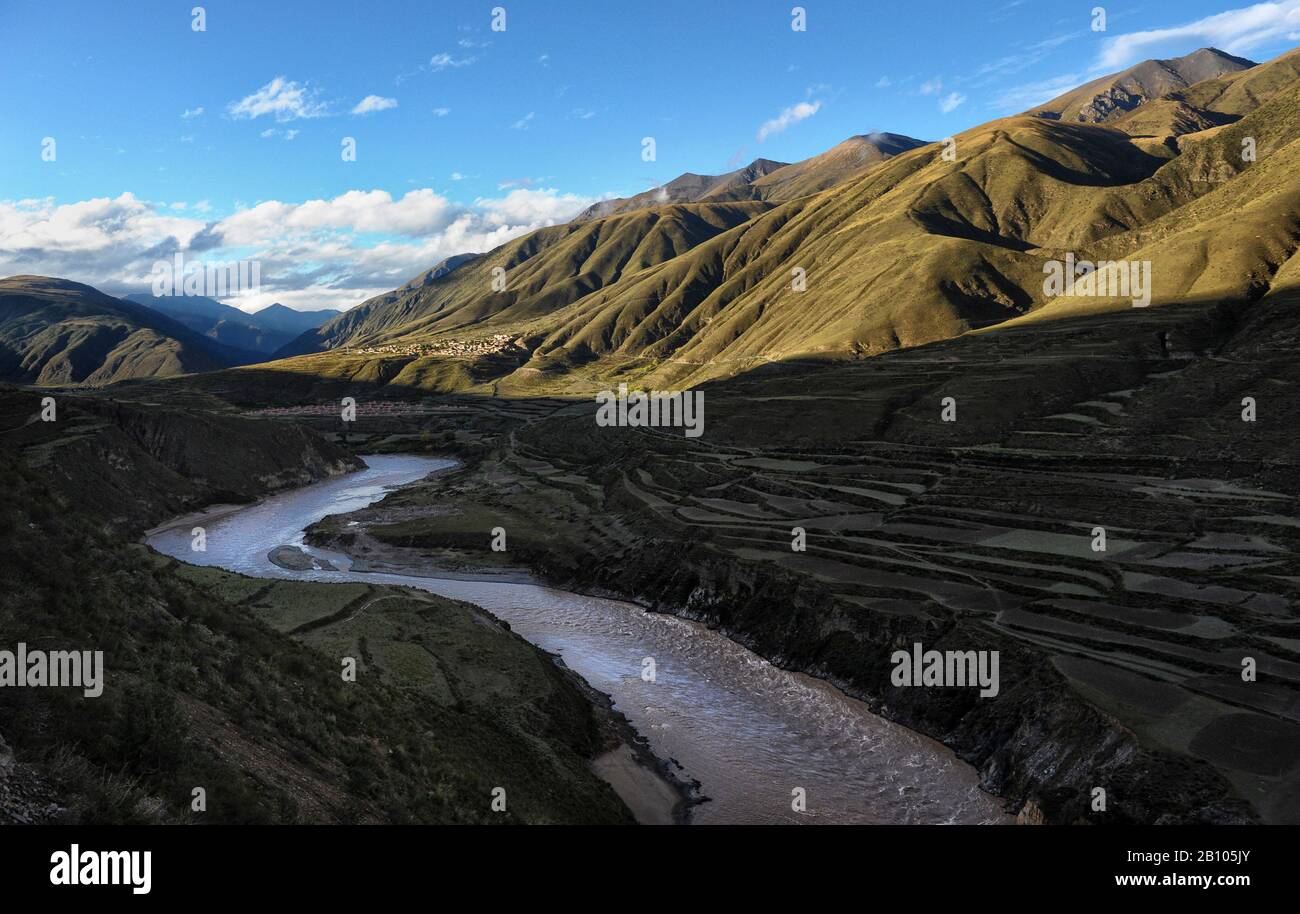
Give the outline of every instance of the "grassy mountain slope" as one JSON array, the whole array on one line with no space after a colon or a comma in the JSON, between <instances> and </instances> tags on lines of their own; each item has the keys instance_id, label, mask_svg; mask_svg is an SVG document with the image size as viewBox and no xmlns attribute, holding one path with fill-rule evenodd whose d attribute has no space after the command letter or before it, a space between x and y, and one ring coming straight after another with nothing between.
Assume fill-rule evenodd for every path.
<instances>
[{"instance_id":1,"label":"grassy mountain slope","mask_svg":"<svg viewBox=\"0 0 1300 914\"><path fill-rule=\"evenodd\" d=\"M217 343L159 312L139 304L107 296L90 287L65 280L31 276L0 278L0 380L41 385L102 385L133 378L160 377L211 370L254 360L249 354Z\"/></svg>"},{"instance_id":2,"label":"grassy mountain slope","mask_svg":"<svg viewBox=\"0 0 1300 914\"><path fill-rule=\"evenodd\" d=\"M873 133L851 137L827 151L800 162L782 167L754 181L750 186L750 193L754 198L779 202L791 200L824 190L858 175L875 165L901 153L926 145L924 141L893 133Z\"/></svg>"},{"instance_id":3,"label":"grassy mountain slope","mask_svg":"<svg viewBox=\"0 0 1300 914\"><path fill-rule=\"evenodd\" d=\"M446 274L374 299L299 341L328 353L272 366L278 371L423 388L517 393L584 391L618 380L677 387L737 374L771 362L806 357L855 359L1015 322L1131 306L1131 299L1073 301L1049 298L1043 286L1044 264L1066 258L1150 260L1157 306L1199 295L1257 298L1294 251L1296 176L1291 146L1300 135L1296 54L1251 68L1210 50L1135 70L1153 92L1166 78L1179 84L1178 93L1101 124L1024 115L990 122L955 136L954 143L915 147L870 164L830 187L782 202L776 199L667 205L545 229L496 249ZM787 166L747 185L751 190L797 166ZM1242 161L1245 139L1257 145L1256 161ZM1228 69L1229 73L1186 85L1190 79Z\"/></svg>"}]
</instances>

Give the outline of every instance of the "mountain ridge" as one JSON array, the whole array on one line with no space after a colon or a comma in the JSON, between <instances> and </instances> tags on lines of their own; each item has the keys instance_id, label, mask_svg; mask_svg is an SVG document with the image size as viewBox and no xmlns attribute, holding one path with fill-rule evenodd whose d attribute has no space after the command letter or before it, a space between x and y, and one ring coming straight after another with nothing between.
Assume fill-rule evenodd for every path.
<instances>
[{"instance_id":1,"label":"mountain ridge","mask_svg":"<svg viewBox=\"0 0 1300 914\"><path fill-rule=\"evenodd\" d=\"M263 356L270 356L302 333L336 317L341 312L331 309L299 311L275 302L255 312L248 312L205 296L156 296L145 293L132 293L124 299L153 309L220 343Z\"/></svg>"},{"instance_id":2,"label":"mountain ridge","mask_svg":"<svg viewBox=\"0 0 1300 914\"><path fill-rule=\"evenodd\" d=\"M405 287L377 297L321 328L309 345L281 353L313 359L284 368L360 377L379 372L394 383L467 389L486 384L499 391L586 390L628 371L650 383L684 385L791 358L860 358L1042 315L1128 306L1131 302L1051 302L1043 290L1043 261L1103 252L1115 258L1148 244L1141 228L1161 220L1188 239L1204 236L1177 212L1212 221L1227 257L1215 276L1269 276L1294 253L1287 230L1270 232L1266 246L1248 240L1241 225L1217 221L1230 195L1212 192L1249 172L1239 155L1247 126L1265 151L1249 168L1289 189L1289 146L1300 134L1293 112L1299 82L1294 53L1180 88L1175 104L1189 98L1219 122L1174 136L1122 128L1153 102L1145 102L1105 124L1020 115L984 123L955 136L951 159L940 144L920 145L889 155L829 187L784 202L754 199L661 204L543 229L504 245L415 290ZM1192 248L1171 236L1165 248L1142 251L1165 266L1153 278L1158 306L1207 287L1208 279ZM496 334L512 341L489 359L444 359L439 341L471 341ZM1295 215L1287 194L1267 193L1282 227ZM1248 294L1241 282L1212 286L1229 295ZM1235 187L1264 194L1265 183L1249 179ZM311 356L311 348L340 351L336 358ZM1190 286L1178 277L1185 271L1203 278ZM506 277L506 289L494 291L493 275ZM780 168L745 187L781 177ZM792 291L795 276L804 276L804 292ZM1268 91L1234 89L1245 82Z\"/></svg>"},{"instance_id":3,"label":"mountain ridge","mask_svg":"<svg viewBox=\"0 0 1300 914\"><path fill-rule=\"evenodd\" d=\"M89 286L64 279L19 274L0 280L0 379L43 386L71 384L103 385L118 381L210 371L258 360L254 355L206 337L162 313L135 302L111 297Z\"/></svg>"}]
</instances>

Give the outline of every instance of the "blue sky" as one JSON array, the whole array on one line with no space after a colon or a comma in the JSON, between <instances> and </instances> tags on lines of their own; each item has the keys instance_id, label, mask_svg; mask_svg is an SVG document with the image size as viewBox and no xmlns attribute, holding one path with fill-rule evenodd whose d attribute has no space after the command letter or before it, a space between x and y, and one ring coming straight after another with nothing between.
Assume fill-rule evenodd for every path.
<instances>
[{"instance_id":1,"label":"blue sky","mask_svg":"<svg viewBox=\"0 0 1300 914\"><path fill-rule=\"evenodd\" d=\"M120 293L141 286L160 250L262 258L265 292L238 305L252 307L278 299L296 307L345 306L401 283L445 255L489 247L536 227L561 221L600 197L635 193L687 171L718 174L760 156L790 162L818 153L853 134L882 129L933 140L1027 107L1081 82L1150 57L1175 56L1209 43L1260 60L1300 44L1300 0L1255 5L1189 0L1112 4L1099 0L1012 0L882 3L865 0L658 0L654 2L375 0L367 3L216 0L203 4L207 31L192 30L194 1L135 0L131 3L0 0L0 32L7 36L0 66L0 273L55 272ZM657 161L641 161L642 137L655 137ZM1106 7L1106 32L1092 31L1092 7ZM806 9L806 32L790 28L795 5ZM491 30L493 6L506 8L505 31ZM344 137L356 141L356 161L341 160ZM55 161L41 158L46 137L55 139Z\"/></svg>"}]
</instances>

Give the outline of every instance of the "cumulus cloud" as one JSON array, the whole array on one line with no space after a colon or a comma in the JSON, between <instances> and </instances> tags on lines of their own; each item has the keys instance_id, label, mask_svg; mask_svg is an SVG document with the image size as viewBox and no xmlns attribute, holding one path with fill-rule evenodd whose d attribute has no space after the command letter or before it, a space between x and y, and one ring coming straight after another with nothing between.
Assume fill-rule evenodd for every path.
<instances>
[{"instance_id":1,"label":"cumulus cloud","mask_svg":"<svg viewBox=\"0 0 1300 914\"><path fill-rule=\"evenodd\" d=\"M314 93L307 87L278 75L254 93L228 105L228 114L235 119L254 119L266 115L273 116L276 121L283 122L324 116L327 112L327 106L315 100Z\"/></svg>"},{"instance_id":2,"label":"cumulus cloud","mask_svg":"<svg viewBox=\"0 0 1300 914\"><path fill-rule=\"evenodd\" d=\"M1180 26L1134 32L1117 36L1106 41L1096 63L1097 70L1122 69L1138 61L1168 52L1171 47L1212 46L1235 55L1241 55L1271 42L1294 41L1300 28L1300 0L1281 0L1218 13Z\"/></svg>"},{"instance_id":3,"label":"cumulus cloud","mask_svg":"<svg viewBox=\"0 0 1300 914\"><path fill-rule=\"evenodd\" d=\"M929 95L936 94L941 91L943 87L942 78L936 77L922 84L919 90L920 94L925 95Z\"/></svg>"},{"instance_id":4,"label":"cumulus cloud","mask_svg":"<svg viewBox=\"0 0 1300 914\"><path fill-rule=\"evenodd\" d=\"M201 116L204 112L204 107L200 106L193 109L187 109L181 114L182 119L192 119Z\"/></svg>"},{"instance_id":5,"label":"cumulus cloud","mask_svg":"<svg viewBox=\"0 0 1300 914\"><path fill-rule=\"evenodd\" d=\"M785 130L792 125L812 116L818 112L822 103L817 102L802 102L782 110L778 116L763 123L757 132L757 142L762 142L769 137Z\"/></svg>"},{"instance_id":6,"label":"cumulus cloud","mask_svg":"<svg viewBox=\"0 0 1300 914\"><path fill-rule=\"evenodd\" d=\"M593 198L544 189L517 188L502 197L480 199L463 206L425 187L396 198L384 190L353 190L331 198L300 202L264 201L219 219L187 218L183 213L205 214L211 206L204 200L184 211L172 204L151 204L129 194L60 205L51 199L0 201L0 275L31 273L60 276L91 284L113 295L148 289L153 264L181 252L186 259L221 260L255 259L261 263L262 289L230 302L250 310L277 301L293 307L348 307L398 286L449 255L472 252L481 253L537 228L565 222L594 202Z\"/></svg>"},{"instance_id":7,"label":"cumulus cloud","mask_svg":"<svg viewBox=\"0 0 1300 914\"><path fill-rule=\"evenodd\" d=\"M131 282L147 277L152 264L175 250L188 249L199 241L206 222L163 211L167 207L150 205L128 192L113 198L98 198L57 206L53 199L0 201L0 275L33 274L59 276L85 282L116 283Z\"/></svg>"},{"instance_id":8,"label":"cumulus cloud","mask_svg":"<svg viewBox=\"0 0 1300 914\"><path fill-rule=\"evenodd\" d=\"M348 229L360 232L376 232L414 236L433 234L446 226L449 221L448 213L452 202L428 188L408 192L400 200L383 190L363 191L353 190L328 200L320 199L297 204L267 201L229 216L217 225L224 241L234 245L265 244L287 232L321 229Z\"/></svg>"},{"instance_id":9,"label":"cumulus cloud","mask_svg":"<svg viewBox=\"0 0 1300 914\"><path fill-rule=\"evenodd\" d=\"M351 113L355 115L363 115L390 109L398 106L397 99L385 97L372 94L365 97L352 108Z\"/></svg>"},{"instance_id":10,"label":"cumulus cloud","mask_svg":"<svg viewBox=\"0 0 1300 914\"><path fill-rule=\"evenodd\" d=\"M475 204L484 211L486 223L497 228L517 225L549 225L566 221L595 201L591 198L573 194L560 194L553 189L543 190L517 188L510 191L504 198L492 199L479 198Z\"/></svg>"}]
</instances>

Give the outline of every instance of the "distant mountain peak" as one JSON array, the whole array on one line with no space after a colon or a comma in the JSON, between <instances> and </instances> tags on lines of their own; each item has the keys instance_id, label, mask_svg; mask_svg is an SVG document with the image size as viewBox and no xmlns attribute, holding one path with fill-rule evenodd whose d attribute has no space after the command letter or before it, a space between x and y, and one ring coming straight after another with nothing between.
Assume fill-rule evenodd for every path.
<instances>
[{"instance_id":1,"label":"distant mountain peak","mask_svg":"<svg viewBox=\"0 0 1300 914\"><path fill-rule=\"evenodd\" d=\"M655 206L675 203L722 202L749 200L784 200L819 191L855 175L861 169L927 143L907 136L884 132L874 132L851 137L830 150L796 163L786 163L759 157L742 168L720 175L704 175L687 172L664 184L632 197L600 201L582 212L575 221L586 221Z\"/></svg>"},{"instance_id":2,"label":"distant mountain peak","mask_svg":"<svg viewBox=\"0 0 1300 914\"><path fill-rule=\"evenodd\" d=\"M1123 71L1101 77L1062 95L1032 110L1032 114L1043 118L1084 123L1103 123L1121 116L1148 102L1189 87L1202 81L1257 66L1253 61L1231 55L1218 49L1206 47L1177 58L1145 60Z\"/></svg>"}]
</instances>

